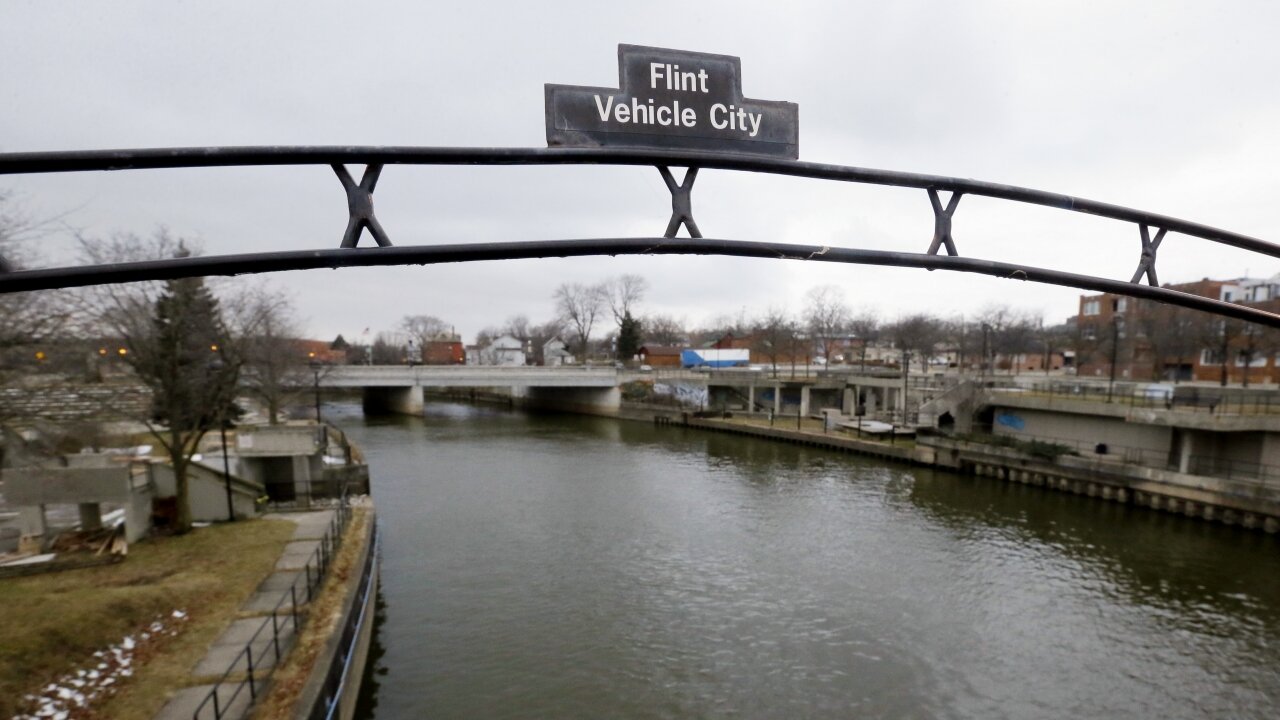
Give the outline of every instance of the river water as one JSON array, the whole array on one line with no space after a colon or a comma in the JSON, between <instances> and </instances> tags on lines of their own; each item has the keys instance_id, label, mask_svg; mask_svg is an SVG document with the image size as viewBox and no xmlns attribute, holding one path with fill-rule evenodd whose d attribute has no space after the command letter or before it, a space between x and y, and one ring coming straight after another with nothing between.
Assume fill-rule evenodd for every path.
<instances>
[{"instance_id":1,"label":"river water","mask_svg":"<svg viewBox=\"0 0 1280 720\"><path fill-rule=\"evenodd\" d=\"M1280 541L1271 536L991 479L966 477L740 437L575 416L538 415L453 404L429 404L423 418L363 418L357 406L329 406L326 411L365 450L381 523L383 571L374 663L361 704L365 718L943 718L1126 718L1276 717L1280 703Z\"/></svg>"}]
</instances>

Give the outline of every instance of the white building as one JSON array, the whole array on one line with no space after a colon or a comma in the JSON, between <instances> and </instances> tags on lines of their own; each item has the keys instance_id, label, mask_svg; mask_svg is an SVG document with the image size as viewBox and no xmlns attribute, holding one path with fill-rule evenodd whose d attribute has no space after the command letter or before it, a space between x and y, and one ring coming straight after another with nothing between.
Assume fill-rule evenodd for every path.
<instances>
[{"instance_id":1,"label":"white building","mask_svg":"<svg viewBox=\"0 0 1280 720\"><path fill-rule=\"evenodd\" d=\"M556 337L543 344L543 364L546 366L558 366L575 364L576 359L567 349L567 345L560 338Z\"/></svg>"},{"instance_id":2,"label":"white building","mask_svg":"<svg viewBox=\"0 0 1280 720\"><path fill-rule=\"evenodd\" d=\"M1219 299L1227 302L1246 303L1253 303L1262 302L1280 297L1280 273L1269 278L1243 278L1224 282L1221 288L1221 295Z\"/></svg>"},{"instance_id":3,"label":"white building","mask_svg":"<svg viewBox=\"0 0 1280 720\"><path fill-rule=\"evenodd\" d=\"M494 340L480 351L479 364L488 365L511 366L522 366L527 364L527 356L524 343L510 335L503 335Z\"/></svg>"}]
</instances>

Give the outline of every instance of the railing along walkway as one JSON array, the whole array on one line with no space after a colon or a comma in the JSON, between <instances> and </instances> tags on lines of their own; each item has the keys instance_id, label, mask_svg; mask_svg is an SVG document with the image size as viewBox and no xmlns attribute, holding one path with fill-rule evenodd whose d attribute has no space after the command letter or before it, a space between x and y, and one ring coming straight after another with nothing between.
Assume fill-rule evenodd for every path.
<instances>
[{"instance_id":1,"label":"railing along walkway","mask_svg":"<svg viewBox=\"0 0 1280 720\"><path fill-rule=\"evenodd\" d=\"M323 534L305 556L305 562L299 570L291 561L302 559L287 546L272 577L288 577L283 571L294 570L294 577L281 587L272 587L270 577L258 595L250 599L246 610L267 614L234 621L195 668L193 676L217 676L213 683L190 688L174 697L156 716L156 720L219 720L243 718L263 689L265 680L287 655L307 616L301 611L316 595L341 547L343 536L352 515L345 492L337 506L331 509ZM302 521L293 542L307 541L312 530Z\"/></svg>"}]
</instances>

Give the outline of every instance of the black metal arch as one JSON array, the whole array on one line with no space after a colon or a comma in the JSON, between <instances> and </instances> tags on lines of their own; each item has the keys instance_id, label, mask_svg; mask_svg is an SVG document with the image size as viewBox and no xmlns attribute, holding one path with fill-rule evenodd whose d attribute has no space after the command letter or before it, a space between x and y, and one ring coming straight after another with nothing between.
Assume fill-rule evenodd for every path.
<instances>
[{"instance_id":1,"label":"black metal arch","mask_svg":"<svg viewBox=\"0 0 1280 720\"><path fill-rule=\"evenodd\" d=\"M597 255L703 254L821 261L962 271L1145 298L1280 328L1280 315L1159 287L1156 278L1156 251L1169 231L1280 258L1280 245L1192 222L1100 202L1019 187L964 179L769 158L739 157L706 152L547 148L348 147L233 147L141 149L0 154L0 175L193 167L293 165L330 165L341 180L348 199L349 221L339 249L182 258L128 264L8 271L0 257L0 293L203 275L226 275L299 269ZM644 165L657 167L672 196L672 214L664 238L589 239L395 247L373 213L372 194L385 164L446 165L544 165L577 164ZM935 217L934 236L924 254L743 241L703 239L692 214L691 191L701 167L925 189ZM1128 282L1002 262L959 257L951 232L959 200L965 193L1081 212L1139 225L1141 245L1137 268ZM358 249L359 235L366 228L380 247ZM356 184L344 165L365 164L364 178ZM688 167L684 181L677 185L669 167ZM674 238L681 224L690 232L690 240ZM952 193L945 208L937 194L940 190ZM1151 285L1139 284L1144 274Z\"/></svg>"}]
</instances>

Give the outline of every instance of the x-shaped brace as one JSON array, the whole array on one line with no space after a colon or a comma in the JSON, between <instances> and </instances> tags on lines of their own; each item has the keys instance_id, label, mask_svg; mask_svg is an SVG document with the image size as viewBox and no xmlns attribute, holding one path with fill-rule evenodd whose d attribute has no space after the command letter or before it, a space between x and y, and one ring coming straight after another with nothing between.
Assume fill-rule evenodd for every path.
<instances>
[{"instance_id":1,"label":"x-shaped brace","mask_svg":"<svg viewBox=\"0 0 1280 720\"><path fill-rule=\"evenodd\" d=\"M340 248L356 248L363 228L367 228L379 247L388 247L392 244L374 214L372 196L382 169L382 164L370 164L366 166L363 176L357 185L343 164L333 164L332 167L346 191L349 211L349 222L344 234Z\"/></svg>"},{"instance_id":2,"label":"x-shaped brace","mask_svg":"<svg viewBox=\"0 0 1280 720\"><path fill-rule=\"evenodd\" d=\"M933 237L927 254L936 255L944 245L949 256L954 256L958 255L951 233L953 215L963 194L959 192L953 192L946 208L942 207L937 191L931 187L928 192L935 219L935 228Z\"/></svg>"},{"instance_id":3,"label":"x-shaped brace","mask_svg":"<svg viewBox=\"0 0 1280 720\"><path fill-rule=\"evenodd\" d=\"M1140 261L1130 281L1132 283L1139 283L1144 272L1151 286L1159 287L1155 266L1157 251L1168 229L1160 228L1153 241L1150 237L1149 229L1146 224L1139 225L1142 248Z\"/></svg>"},{"instance_id":4,"label":"x-shaped brace","mask_svg":"<svg viewBox=\"0 0 1280 720\"><path fill-rule=\"evenodd\" d=\"M670 170L665 166L658 166L659 171L672 197L672 215L663 237L670 238L675 238L681 224L685 224L691 238L701 238L702 236L692 216L691 205L691 191L698 172L698 167L688 167L682 183L677 184Z\"/></svg>"}]
</instances>

